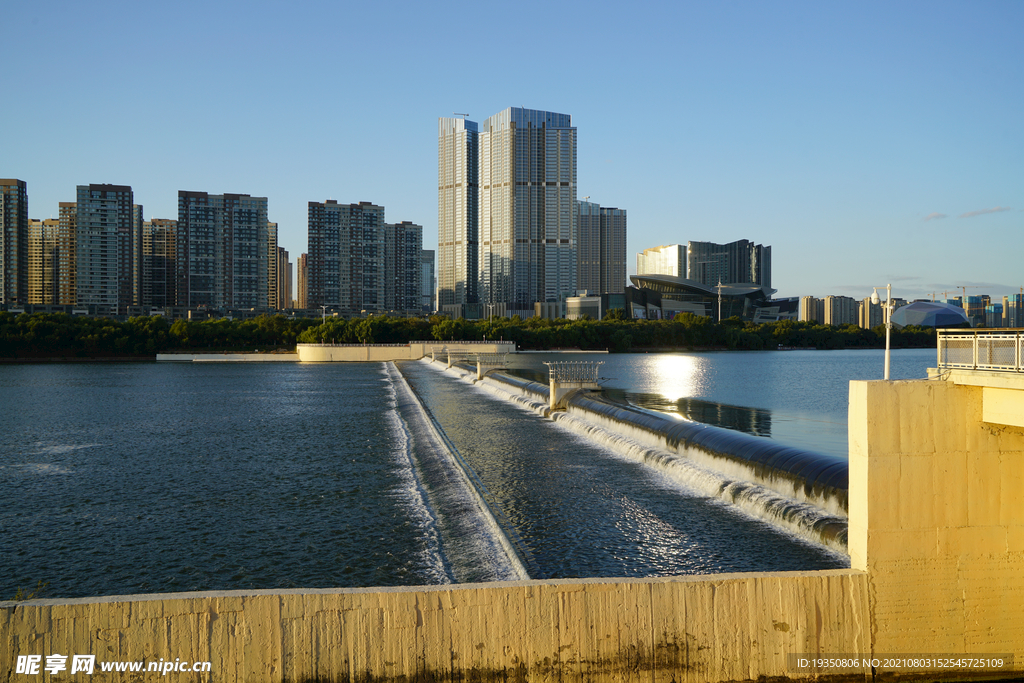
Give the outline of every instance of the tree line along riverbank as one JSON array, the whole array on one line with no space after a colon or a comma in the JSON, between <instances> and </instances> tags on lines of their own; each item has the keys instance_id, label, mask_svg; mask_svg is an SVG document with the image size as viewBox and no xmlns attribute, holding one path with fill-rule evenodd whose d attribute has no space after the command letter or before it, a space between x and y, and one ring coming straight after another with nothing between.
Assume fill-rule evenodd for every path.
<instances>
[{"instance_id":1,"label":"tree line along riverbank","mask_svg":"<svg viewBox=\"0 0 1024 683\"><path fill-rule=\"evenodd\" d=\"M521 349L540 350L559 348L606 349L611 351L713 349L758 350L782 347L826 349L883 348L885 343L884 326L866 330L854 325L835 326L789 320L757 324L732 318L719 322L685 313L670 320L653 321L616 319L588 320L497 318L475 321L434 316L427 318L402 318L382 316L351 319L290 318L278 315L242 320L169 321L159 316L130 318L123 322L107 318L74 317L63 314L14 314L0 311L0 359L104 359L153 358L158 353L185 352L240 352L293 350L296 343L403 343L414 340L503 340L516 342ZM914 326L892 330L892 348L935 348L935 329Z\"/></svg>"}]
</instances>

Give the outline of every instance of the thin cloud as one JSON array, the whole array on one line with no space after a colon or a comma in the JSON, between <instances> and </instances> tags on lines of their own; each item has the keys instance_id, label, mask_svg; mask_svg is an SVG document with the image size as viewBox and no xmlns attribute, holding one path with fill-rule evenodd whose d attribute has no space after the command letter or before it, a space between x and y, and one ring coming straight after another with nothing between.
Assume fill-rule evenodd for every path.
<instances>
[{"instance_id":1,"label":"thin cloud","mask_svg":"<svg viewBox=\"0 0 1024 683\"><path fill-rule=\"evenodd\" d=\"M949 217L945 214L936 212L933 212L927 216L922 219L922 221L926 222L930 220L940 220Z\"/></svg>"},{"instance_id":2,"label":"thin cloud","mask_svg":"<svg viewBox=\"0 0 1024 683\"><path fill-rule=\"evenodd\" d=\"M994 208L971 211L960 215L959 218L969 218L987 214L1011 211L1011 207L994 207Z\"/></svg>"}]
</instances>

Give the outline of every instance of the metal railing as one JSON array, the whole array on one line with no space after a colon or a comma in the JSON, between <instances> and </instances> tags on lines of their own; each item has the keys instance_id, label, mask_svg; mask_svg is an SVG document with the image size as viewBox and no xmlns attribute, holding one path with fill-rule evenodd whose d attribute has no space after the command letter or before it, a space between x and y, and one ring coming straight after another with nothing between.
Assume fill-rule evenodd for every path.
<instances>
[{"instance_id":1,"label":"metal railing","mask_svg":"<svg viewBox=\"0 0 1024 683\"><path fill-rule=\"evenodd\" d=\"M311 343L298 343L297 346L312 347L343 347L352 348L356 347L360 348L367 347L408 347L410 344L396 343L379 343L367 344L351 343L313 342Z\"/></svg>"},{"instance_id":2,"label":"metal railing","mask_svg":"<svg viewBox=\"0 0 1024 683\"><path fill-rule=\"evenodd\" d=\"M453 341L439 340L412 340L408 344L421 344L427 346L449 346L466 345L470 346L475 345L493 345L501 347L514 347L515 342L511 341L490 340L482 341L473 341L457 340Z\"/></svg>"},{"instance_id":3,"label":"metal railing","mask_svg":"<svg viewBox=\"0 0 1024 683\"><path fill-rule=\"evenodd\" d=\"M507 365L507 359L508 353L478 353L474 355L476 360L481 363L488 365L499 365L503 366Z\"/></svg>"},{"instance_id":4,"label":"metal railing","mask_svg":"<svg viewBox=\"0 0 1024 683\"><path fill-rule=\"evenodd\" d=\"M603 365L604 361L565 361L561 362L543 362L549 369L549 379L558 382L582 382L597 383L599 367Z\"/></svg>"},{"instance_id":5,"label":"metal railing","mask_svg":"<svg viewBox=\"0 0 1024 683\"><path fill-rule=\"evenodd\" d=\"M940 368L1011 372L1024 372L1024 330L990 329L992 330L938 330L937 363Z\"/></svg>"}]
</instances>

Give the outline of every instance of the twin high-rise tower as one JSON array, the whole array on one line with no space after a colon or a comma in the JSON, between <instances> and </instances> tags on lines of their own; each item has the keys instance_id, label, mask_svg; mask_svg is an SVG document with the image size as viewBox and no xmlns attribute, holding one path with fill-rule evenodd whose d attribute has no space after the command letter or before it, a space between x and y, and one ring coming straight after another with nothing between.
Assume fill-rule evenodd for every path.
<instances>
[{"instance_id":1,"label":"twin high-rise tower","mask_svg":"<svg viewBox=\"0 0 1024 683\"><path fill-rule=\"evenodd\" d=\"M577 136L569 115L511 107L487 119L482 125L464 119L444 118L439 120L439 149L438 203L439 209L438 306L471 303L502 306L507 310L533 310L535 302L559 301L577 290Z\"/></svg>"}]
</instances>

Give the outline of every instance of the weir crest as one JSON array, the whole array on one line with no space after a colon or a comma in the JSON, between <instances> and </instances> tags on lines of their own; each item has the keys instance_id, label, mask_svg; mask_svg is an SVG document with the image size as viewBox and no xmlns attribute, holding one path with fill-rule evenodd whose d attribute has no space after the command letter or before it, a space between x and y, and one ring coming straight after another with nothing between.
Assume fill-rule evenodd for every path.
<instances>
[{"instance_id":1,"label":"weir crest","mask_svg":"<svg viewBox=\"0 0 1024 683\"><path fill-rule=\"evenodd\" d=\"M765 439L604 401L596 394L581 393L567 397L566 411L551 411L547 385L494 371L480 381L467 369L455 365L450 370L462 380L536 415L550 417L555 424L606 448L619 456L640 462L688 488L731 504L743 513L769 523L799 537L841 553L847 554L847 465L842 459L784 446Z\"/></svg>"}]
</instances>

